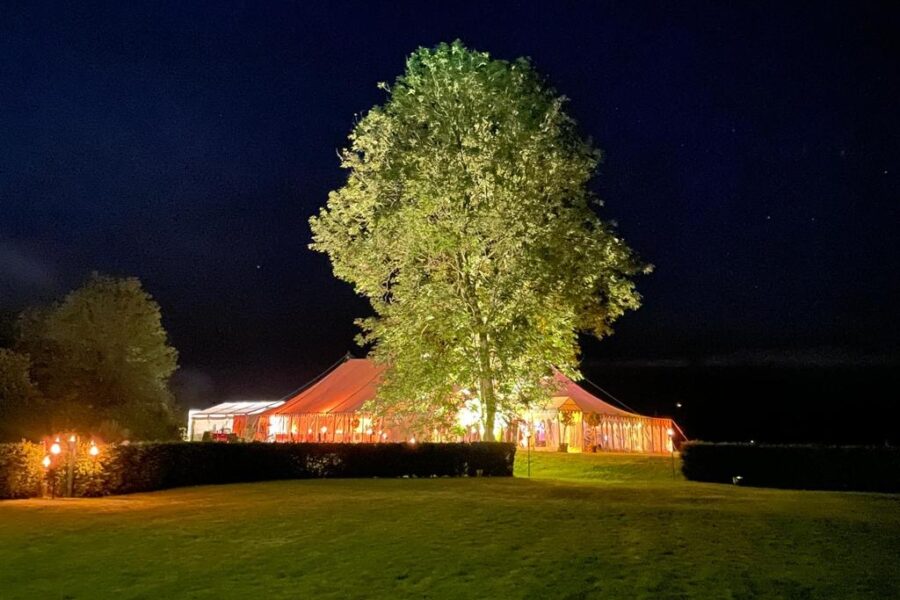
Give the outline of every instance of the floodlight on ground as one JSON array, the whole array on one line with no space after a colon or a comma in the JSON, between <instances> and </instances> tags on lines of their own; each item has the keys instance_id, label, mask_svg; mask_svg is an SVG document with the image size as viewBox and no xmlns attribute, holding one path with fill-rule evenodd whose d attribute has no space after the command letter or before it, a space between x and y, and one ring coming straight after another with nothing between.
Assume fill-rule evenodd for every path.
<instances>
[{"instance_id":1,"label":"floodlight on ground","mask_svg":"<svg viewBox=\"0 0 900 600\"><path fill-rule=\"evenodd\" d=\"M100 451L98 446L97 446L93 440L90 442L89 454L94 457L98 456Z\"/></svg>"},{"instance_id":2,"label":"floodlight on ground","mask_svg":"<svg viewBox=\"0 0 900 600\"><path fill-rule=\"evenodd\" d=\"M42 466L43 464L44 468L49 468L51 464L51 458L49 455L45 455L45 456L42 461Z\"/></svg>"}]
</instances>

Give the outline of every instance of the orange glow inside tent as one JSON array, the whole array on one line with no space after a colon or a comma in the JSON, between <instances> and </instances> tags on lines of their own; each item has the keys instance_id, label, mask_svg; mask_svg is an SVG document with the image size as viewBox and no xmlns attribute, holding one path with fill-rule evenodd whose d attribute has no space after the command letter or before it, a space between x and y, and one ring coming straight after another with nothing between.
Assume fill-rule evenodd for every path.
<instances>
[{"instance_id":1,"label":"orange glow inside tent","mask_svg":"<svg viewBox=\"0 0 900 600\"><path fill-rule=\"evenodd\" d=\"M426 431L367 412L367 403L375 398L385 368L370 360L350 358L344 361L308 385L261 413L251 427L245 427L242 437L259 441L361 443L427 441L480 441L483 436L482 424L475 413L469 411L466 420L460 412L459 425L452 431ZM536 450L601 451L667 453L673 450L673 442L685 438L676 424L669 418L648 417L617 407L558 372L554 374L555 390L545 401L506 422L500 422L495 433L497 439L530 446ZM668 435L670 429L678 432L676 436Z\"/></svg>"}]
</instances>

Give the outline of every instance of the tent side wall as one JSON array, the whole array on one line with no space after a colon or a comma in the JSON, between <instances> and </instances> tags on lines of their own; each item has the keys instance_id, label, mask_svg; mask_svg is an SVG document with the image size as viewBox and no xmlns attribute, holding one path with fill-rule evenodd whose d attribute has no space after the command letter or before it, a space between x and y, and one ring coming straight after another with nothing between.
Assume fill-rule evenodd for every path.
<instances>
[{"instance_id":1,"label":"tent side wall","mask_svg":"<svg viewBox=\"0 0 900 600\"><path fill-rule=\"evenodd\" d=\"M586 414L579 411L565 411L572 414L572 421L567 427L560 417L560 411L550 410L533 414L530 423L524 422L525 427L514 424L503 429L499 439L525 446L527 430L533 450L541 451L558 451L562 439L567 445L570 452L610 452L666 454L672 451L672 440L668 432L674 425L672 419L632 416ZM419 440L472 442L481 440L480 431L473 426L461 438L448 432L434 431L426 435L411 428L367 413L343 412L339 413L318 413L272 414L261 417L253 428L255 441L307 443L359 443L404 442L418 436ZM245 430L242 439L248 439L249 430Z\"/></svg>"},{"instance_id":2,"label":"tent side wall","mask_svg":"<svg viewBox=\"0 0 900 600\"><path fill-rule=\"evenodd\" d=\"M233 426L233 418L229 416L212 417L201 415L191 417L190 436L189 441L202 441L204 433L208 432L231 431Z\"/></svg>"},{"instance_id":3,"label":"tent side wall","mask_svg":"<svg viewBox=\"0 0 900 600\"><path fill-rule=\"evenodd\" d=\"M383 418L360 412L337 412L335 413L304 413L272 414L262 417L259 422L256 439L260 441L280 442L367 443L407 441L409 433L402 427Z\"/></svg>"},{"instance_id":4,"label":"tent side wall","mask_svg":"<svg viewBox=\"0 0 900 600\"><path fill-rule=\"evenodd\" d=\"M584 450L651 453L664 454L672 451L672 439L668 432L672 429L672 420L663 418L607 416L603 414L595 424L583 423Z\"/></svg>"},{"instance_id":5,"label":"tent side wall","mask_svg":"<svg viewBox=\"0 0 900 600\"><path fill-rule=\"evenodd\" d=\"M672 451L672 441L668 431L673 428L672 419L635 416L585 414L580 411L569 411L572 415L572 422L567 427L560 417L558 411L544 411L534 414L531 423L526 423L532 449L539 451L559 451L561 441L567 444L569 452L629 452L655 454L666 454ZM525 436L526 429L520 428L514 440L524 447L527 442Z\"/></svg>"}]
</instances>

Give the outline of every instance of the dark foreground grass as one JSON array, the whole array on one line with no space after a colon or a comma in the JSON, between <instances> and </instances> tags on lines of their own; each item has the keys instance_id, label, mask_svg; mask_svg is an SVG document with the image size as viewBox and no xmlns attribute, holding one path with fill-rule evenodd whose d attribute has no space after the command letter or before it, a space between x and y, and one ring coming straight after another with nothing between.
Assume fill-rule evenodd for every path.
<instances>
[{"instance_id":1,"label":"dark foreground grass","mask_svg":"<svg viewBox=\"0 0 900 600\"><path fill-rule=\"evenodd\" d=\"M193 488L104 499L0 501L0 598L90 599L115 598L726 598L900 598L900 500L899 496L750 489L673 481L668 461L643 457L532 455L532 479L310 480ZM568 480L549 479L555 470Z\"/></svg>"}]
</instances>

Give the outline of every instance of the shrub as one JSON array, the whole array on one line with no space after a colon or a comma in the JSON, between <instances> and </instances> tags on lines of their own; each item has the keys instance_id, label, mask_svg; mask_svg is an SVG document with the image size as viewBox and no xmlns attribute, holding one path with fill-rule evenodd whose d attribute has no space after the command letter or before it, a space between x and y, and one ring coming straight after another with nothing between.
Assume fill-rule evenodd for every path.
<instances>
[{"instance_id":1,"label":"shrub","mask_svg":"<svg viewBox=\"0 0 900 600\"><path fill-rule=\"evenodd\" d=\"M884 447L789 445L689 442L682 447L682 470L689 480L723 483L738 483L751 486L819 490L844 490L890 492L900 492L900 448Z\"/></svg>"},{"instance_id":2,"label":"shrub","mask_svg":"<svg viewBox=\"0 0 900 600\"><path fill-rule=\"evenodd\" d=\"M40 495L44 473L44 469L41 462L44 456L43 446L23 441L16 443L8 443L0 444L0 499L11 498L25 498Z\"/></svg>"},{"instance_id":3,"label":"shrub","mask_svg":"<svg viewBox=\"0 0 900 600\"><path fill-rule=\"evenodd\" d=\"M107 446L96 459L81 451L75 467L74 496L91 496L149 491L185 486L285 479L375 477L512 476L515 445L507 443L407 444L300 444L163 442ZM57 490L65 489L65 469L60 469L54 473ZM0 487L0 497L23 497L36 494L41 482L37 478L33 492L10 496ZM19 467L10 462L10 470L0 465L0 478ZM43 454L38 445L38 476L43 473L40 463Z\"/></svg>"},{"instance_id":4,"label":"shrub","mask_svg":"<svg viewBox=\"0 0 900 600\"><path fill-rule=\"evenodd\" d=\"M114 447L109 445L96 457L89 455L90 444L80 441L77 449L73 472L73 496L80 497L93 497L107 494L107 470L111 457L108 450ZM55 495L66 495L67 478L65 463L61 460L59 465L53 469L50 477L54 490Z\"/></svg>"}]
</instances>

